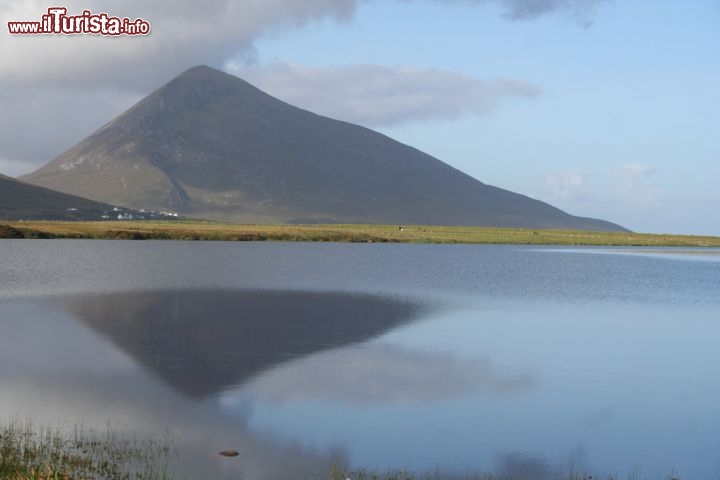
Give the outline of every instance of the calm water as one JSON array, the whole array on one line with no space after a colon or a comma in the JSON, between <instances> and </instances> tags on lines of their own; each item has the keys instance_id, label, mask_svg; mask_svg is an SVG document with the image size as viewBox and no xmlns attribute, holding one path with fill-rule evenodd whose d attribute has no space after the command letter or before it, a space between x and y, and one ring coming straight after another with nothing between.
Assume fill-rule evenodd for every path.
<instances>
[{"instance_id":1,"label":"calm water","mask_svg":"<svg viewBox=\"0 0 720 480\"><path fill-rule=\"evenodd\" d=\"M107 423L139 434L168 432L175 440L182 456L177 472L188 477L261 479L318 478L331 463L380 470L395 468L524 475L541 480L572 469L653 478L675 471L685 479L720 479L720 250L586 249L489 246L389 245L2 240L0 244L0 416L33 417L37 423L105 427ZM237 459L217 458L216 452L231 448L241 452Z\"/></svg>"}]
</instances>

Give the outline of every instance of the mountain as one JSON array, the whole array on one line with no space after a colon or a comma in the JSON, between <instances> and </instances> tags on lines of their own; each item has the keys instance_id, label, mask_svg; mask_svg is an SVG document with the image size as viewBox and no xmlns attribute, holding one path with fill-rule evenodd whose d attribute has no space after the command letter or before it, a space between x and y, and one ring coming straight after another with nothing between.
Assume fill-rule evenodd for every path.
<instances>
[{"instance_id":1,"label":"mountain","mask_svg":"<svg viewBox=\"0 0 720 480\"><path fill-rule=\"evenodd\" d=\"M205 66L190 68L42 168L22 178L28 182L104 202L136 208L174 211L189 216L254 223L361 223L471 225L537 228L566 228L596 230L623 230L621 226L605 221L572 216L545 203L483 183L418 150L366 128L320 116L278 100L238 78Z\"/></svg>"},{"instance_id":2,"label":"mountain","mask_svg":"<svg viewBox=\"0 0 720 480\"><path fill-rule=\"evenodd\" d=\"M28 184L0 174L0 219L37 219L60 220L79 220L100 219L105 211L112 210L111 206L101 203L37 186Z\"/></svg>"}]
</instances>

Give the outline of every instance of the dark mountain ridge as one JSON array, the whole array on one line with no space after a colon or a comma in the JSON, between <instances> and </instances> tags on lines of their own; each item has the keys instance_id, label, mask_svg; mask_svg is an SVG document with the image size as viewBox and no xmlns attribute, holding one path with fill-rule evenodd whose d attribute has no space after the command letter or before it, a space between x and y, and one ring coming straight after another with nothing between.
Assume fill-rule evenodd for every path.
<instances>
[{"instance_id":1,"label":"dark mountain ridge","mask_svg":"<svg viewBox=\"0 0 720 480\"><path fill-rule=\"evenodd\" d=\"M90 200L29 184L0 174L0 219L35 219L58 220L99 220L106 210L113 210L111 206Z\"/></svg>"},{"instance_id":2,"label":"dark mountain ridge","mask_svg":"<svg viewBox=\"0 0 720 480\"><path fill-rule=\"evenodd\" d=\"M207 66L191 68L37 171L22 178L28 182L100 201L134 208L175 211L188 216L255 223L367 223L465 225L538 228L567 228L591 230L624 230L620 226L606 221L572 216L548 204L483 183L422 152L366 128L317 115L278 100L242 80Z\"/></svg>"}]
</instances>

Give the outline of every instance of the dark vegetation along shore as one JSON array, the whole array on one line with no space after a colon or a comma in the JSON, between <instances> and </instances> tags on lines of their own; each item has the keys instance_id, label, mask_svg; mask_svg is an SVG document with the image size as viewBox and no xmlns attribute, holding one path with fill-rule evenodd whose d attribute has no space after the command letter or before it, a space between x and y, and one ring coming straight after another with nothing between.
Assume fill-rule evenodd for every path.
<instances>
[{"instance_id":1,"label":"dark vegetation along shore","mask_svg":"<svg viewBox=\"0 0 720 480\"><path fill-rule=\"evenodd\" d=\"M435 243L504 244L615 246L672 246L695 247L720 247L720 237L680 235L648 234L625 232L598 232L563 230L540 230L509 228L380 225L341 224L337 225L247 225L194 221L107 221L85 222L37 221L0 221L0 238L53 238L159 240L274 241Z\"/></svg>"}]
</instances>

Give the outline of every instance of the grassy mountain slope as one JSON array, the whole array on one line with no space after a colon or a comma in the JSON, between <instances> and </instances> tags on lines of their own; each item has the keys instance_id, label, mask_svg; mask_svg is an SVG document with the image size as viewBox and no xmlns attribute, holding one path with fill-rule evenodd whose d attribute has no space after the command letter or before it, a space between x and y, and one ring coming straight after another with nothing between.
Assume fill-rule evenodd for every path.
<instances>
[{"instance_id":1,"label":"grassy mountain slope","mask_svg":"<svg viewBox=\"0 0 720 480\"><path fill-rule=\"evenodd\" d=\"M25 181L104 202L154 210L172 210L190 216L233 221L264 223L361 223L467 225L539 228L567 228L589 230L623 230L620 226L605 221L572 216L548 204L483 183L418 150L366 128L316 115L278 100L238 78L208 67L193 67L143 99L139 103L36 172L23 177Z\"/></svg>"}]
</instances>

